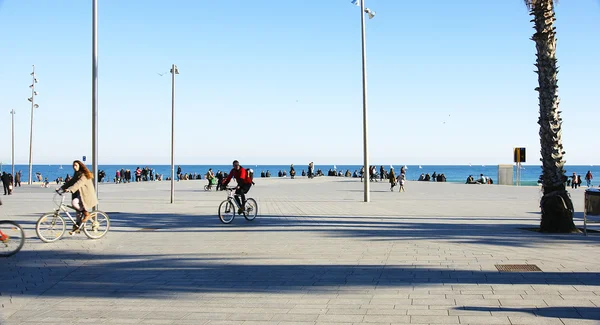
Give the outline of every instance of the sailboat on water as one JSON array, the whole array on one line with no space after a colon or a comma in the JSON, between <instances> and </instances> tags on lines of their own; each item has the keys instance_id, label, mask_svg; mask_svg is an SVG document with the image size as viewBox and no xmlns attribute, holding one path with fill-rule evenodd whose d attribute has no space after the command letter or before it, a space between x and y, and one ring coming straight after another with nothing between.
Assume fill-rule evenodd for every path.
<instances>
[{"instance_id":1,"label":"sailboat on water","mask_svg":"<svg viewBox=\"0 0 600 325\"><path fill-rule=\"evenodd\" d=\"M62 171L63 168L61 164L59 167L59 169L61 169Z\"/></svg>"}]
</instances>

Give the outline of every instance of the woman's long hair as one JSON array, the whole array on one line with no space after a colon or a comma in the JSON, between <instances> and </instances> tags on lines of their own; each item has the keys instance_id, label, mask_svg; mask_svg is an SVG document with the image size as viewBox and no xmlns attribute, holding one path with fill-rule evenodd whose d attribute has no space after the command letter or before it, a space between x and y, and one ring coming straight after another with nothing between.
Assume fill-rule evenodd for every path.
<instances>
[{"instance_id":1,"label":"woman's long hair","mask_svg":"<svg viewBox=\"0 0 600 325\"><path fill-rule=\"evenodd\" d=\"M79 166L79 172L83 174L88 179L93 179L93 175L85 165L84 163L78 160L76 160L72 163L74 164L78 164Z\"/></svg>"}]
</instances>

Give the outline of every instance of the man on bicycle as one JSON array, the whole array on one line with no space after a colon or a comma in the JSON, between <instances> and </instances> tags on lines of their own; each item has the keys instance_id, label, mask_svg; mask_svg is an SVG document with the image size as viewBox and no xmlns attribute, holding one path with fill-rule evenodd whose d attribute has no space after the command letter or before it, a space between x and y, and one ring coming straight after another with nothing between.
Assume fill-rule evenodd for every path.
<instances>
[{"instance_id":1,"label":"man on bicycle","mask_svg":"<svg viewBox=\"0 0 600 325\"><path fill-rule=\"evenodd\" d=\"M238 214L242 214L246 201L245 194L247 194L253 184L252 179L247 171L241 166L237 160L233 160L233 167L230 172L227 178L221 183L226 186L228 184L232 177L235 177L237 184L236 190L235 195L236 193L235 199L241 208L238 210ZM242 201L240 204L239 198L240 196Z\"/></svg>"}]
</instances>

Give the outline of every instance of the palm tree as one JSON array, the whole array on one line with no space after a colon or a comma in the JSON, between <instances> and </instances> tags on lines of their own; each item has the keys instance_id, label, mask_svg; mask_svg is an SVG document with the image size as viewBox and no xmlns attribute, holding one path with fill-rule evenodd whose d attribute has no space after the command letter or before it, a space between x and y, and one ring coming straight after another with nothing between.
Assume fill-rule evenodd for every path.
<instances>
[{"instance_id":1,"label":"palm tree","mask_svg":"<svg viewBox=\"0 0 600 325\"><path fill-rule=\"evenodd\" d=\"M572 232L577 230L573 222L573 204L565 185L567 178L565 174L563 157L565 153L562 143L561 134L562 119L560 117L557 79L556 34L554 25L555 17L554 8L555 0L525 0L533 20L535 33L531 39L536 43L537 55L536 65L539 85L536 89L539 94L540 117L539 117L542 170L540 178L543 188L543 194L540 204L542 216L540 228L541 232Z\"/></svg>"}]
</instances>

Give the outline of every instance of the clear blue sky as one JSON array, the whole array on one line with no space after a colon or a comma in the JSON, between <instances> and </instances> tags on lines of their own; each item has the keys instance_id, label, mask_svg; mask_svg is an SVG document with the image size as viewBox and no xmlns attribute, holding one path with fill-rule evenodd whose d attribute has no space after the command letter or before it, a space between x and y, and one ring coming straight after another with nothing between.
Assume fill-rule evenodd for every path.
<instances>
[{"instance_id":1,"label":"clear blue sky","mask_svg":"<svg viewBox=\"0 0 600 325\"><path fill-rule=\"evenodd\" d=\"M178 164L225 164L236 158L247 164L327 163L332 164L361 164L362 156L361 52L359 9L346 0L221 0L217 1L99 0L99 164L168 164L170 160L170 75L158 76L176 63L181 73L177 78L176 155ZM370 152L372 164L492 164L512 162L512 147L527 146L529 164L539 160L537 77L534 71L535 51L532 24L522 0L485 1L481 0L434 1L371 0L366 4L378 13L375 19L367 21ZM91 0L0 0L0 93L1 131L0 161L10 162L10 109L16 109L16 163L28 162L31 65L36 65L39 108L34 117L34 163L66 163L83 155L91 157ZM598 0L565 0L557 6L559 81L567 164L600 164L595 129L600 113L597 95L600 84L600 6Z\"/></svg>"}]
</instances>

